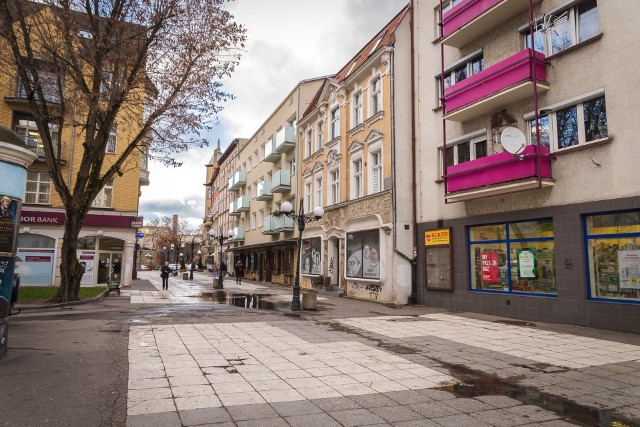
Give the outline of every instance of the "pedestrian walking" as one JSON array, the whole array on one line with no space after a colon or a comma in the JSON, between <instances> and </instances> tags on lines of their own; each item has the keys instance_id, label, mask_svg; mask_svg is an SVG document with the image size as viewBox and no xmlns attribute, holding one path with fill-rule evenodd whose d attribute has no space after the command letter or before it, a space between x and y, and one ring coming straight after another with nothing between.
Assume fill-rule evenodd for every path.
<instances>
[{"instance_id":1,"label":"pedestrian walking","mask_svg":"<svg viewBox=\"0 0 640 427\"><path fill-rule=\"evenodd\" d=\"M162 286L163 290L168 290L168 282L169 276L171 272L168 261L165 261L164 265L161 268L161 273L160 275L162 279Z\"/></svg>"},{"instance_id":2,"label":"pedestrian walking","mask_svg":"<svg viewBox=\"0 0 640 427\"><path fill-rule=\"evenodd\" d=\"M219 270L217 263L214 261L212 264L211 271L212 269L213 274L213 278L216 279L218 278Z\"/></svg>"},{"instance_id":3,"label":"pedestrian walking","mask_svg":"<svg viewBox=\"0 0 640 427\"><path fill-rule=\"evenodd\" d=\"M219 274L220 274L223 282L228 271L227 270L227 266L225 262L223 261L222 260L219 269Z\"/></svg>"},{"instance_id":4,"label":"pedestrian walking","mask_svg":"<svg viewBox=\"0 0 640 427\"><path fill-rule=\"evenodd\" d=\"M242 278L244 273L244 268L243 264L241 260L237 260L239 261L235 264L235 266L236 284L241 285Z\"/></svg>"}]
</instances>

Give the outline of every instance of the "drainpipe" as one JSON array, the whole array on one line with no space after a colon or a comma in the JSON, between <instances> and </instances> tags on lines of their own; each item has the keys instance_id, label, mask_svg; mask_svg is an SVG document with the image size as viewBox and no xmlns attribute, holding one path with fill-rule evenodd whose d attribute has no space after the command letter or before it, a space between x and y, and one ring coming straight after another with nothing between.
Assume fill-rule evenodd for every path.
<instances>
[{"instance_id":1,"label":"drainpipe","mask_svg":"<svg viewBox=\"0 0 640 427\"><path fill-rule=\"evenodd\" d=\"M395 73L394 50L390 51L390 65L391 69L390 73L391 87L390 93L391 101L391 139L392 149L391 153L392 157L392 175L393 223L393 252L410 263L412 268L411 293L407 304L415 304L416 298L415 294L416 284L416 276L415 272L416 266L415 258L410 257L397 249L397 227L396 178L396 156L395 149L396 145L395 134ZM413 161L412 180L412 189L415 202L415 165ZM413 203L413 226L415 231L415 215L416 210L415 203ZM413 63L413 39L411 42L411 63ZM414 24L410 14L410 27ZM415 134L412 121L412 136ZM415 232L414 233L413 245L415 248ZM415 153L415 150L412 144L412 152Z\"/></svg>"}]
</instances>

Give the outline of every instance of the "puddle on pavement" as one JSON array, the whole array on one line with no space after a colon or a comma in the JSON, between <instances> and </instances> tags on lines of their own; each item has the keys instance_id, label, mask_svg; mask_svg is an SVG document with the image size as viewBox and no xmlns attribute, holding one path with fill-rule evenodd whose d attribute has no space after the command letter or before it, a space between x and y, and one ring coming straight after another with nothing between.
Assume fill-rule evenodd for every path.
<instances>
[{"instance_id":1,"label":"puddle on pavement","mask_svg":"<svg viewBox=\"0 0 640 427\"><path fill-rule=\"evenodd\" d=\"M637 423L606 413L597 409L584 406L558 396L553 396L529 387L520 386L506 382L499 378L481 374L462 366L443 363L453 377L460 379L458 383L441 388L453 393L458 397L465 397L469 398L490 395L501 395L510 397L525 404L537 406L553 412L565 418L565 422L571 421L579 423L578 425L595 426L640 427Z\"/></svg>"},{"instance_id":2,"label":"puddle on pavement","mask_svg":"<svg viewBox=\"0 0 640 427\"><path fill-rule=\"evenodd\" d=\"M221 290L217 291L203 293L195 297L203 301L208 301L217 304L231 305L239 307L269 310L273 310L277 307L273 302L266 300L273 295L269 294L260 294L238 293Z\"/></svg>"}]
</instances>

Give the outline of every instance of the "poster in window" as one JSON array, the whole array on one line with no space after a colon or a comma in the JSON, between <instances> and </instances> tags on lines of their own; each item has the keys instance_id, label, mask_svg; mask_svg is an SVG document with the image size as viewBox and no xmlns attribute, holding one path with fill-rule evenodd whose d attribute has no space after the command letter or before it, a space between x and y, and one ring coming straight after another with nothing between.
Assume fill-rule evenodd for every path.
<instances>
[{"instance_id":1,"label":"poster in window","mask_svg":"<svg viewBox=\"0 0 640 427\"><path fill-rule=\"evenodd\" d=\"M491 283L499 283L499 277L498 253L494 251L483 251L481 254L481 262L482 282Z\"/></svg>"},{"instance_id":2,"label":"poster in window","mask_svg":"<svg viewBox=\"0 0 640 427\"><path fill-rule=\"evenodd\" d=\"M347 259L346 268L348 277L362 277L362 239L360 234L347 234Z\"/></svg>"},{"instance_id":3,"label":"poster in window","mask_svg":"<svg viewBox=\"0 0 640 427\"><path fill-rule=\"evenodd\" d=\"M0 195L0 252L9 253L13 253L14 249L16 226L16 220L18 208L18 202L5 195Z\"/></svg>"},{"instance_id":4,"label":"poster in window","mask_svg":"<svg viewBox=\"0 0 640 427\"><path fill-rule=\"evenodd\" d=\"M640 289L640 251L636 250L628 250L624 251L618 251L619 281L621 288L634 289Z\"/></svg>"},{"instance_id":5,"label":"poster in window","mask_svg":"<svg viewBox=\"0 0 640 427\"><path fill-rule=\"evenodd\" d=\"M525 249L517 249L516 253L517 255L517 259L518 277L521 279L532 279L538 277L537 261L536 248L527 248Z\"/></svg>"},{"instance_id":6,"label":"poster in window","mask_svg":"<svg viewBox=\"0 0 640 427\"><path fill-rule=\"evenodd\" d=\"M305 240L303 241L302 262L301 268L302 274L318 275L321 271L321 257L320 253L321 243L321 238L319 238Z\"/></svg>"},{"instance_id":7,"label":"poster in window","mask_svg":"<svg viewBox=\"0 0 640 427\"><path fill-rule=\"evenodd\" d=\"M367 233L363 235L362 250L362 260L363 278L372 278L379 279L380 263L379 240L378 231L371 233Z\"/></svg>"}]
</instances>

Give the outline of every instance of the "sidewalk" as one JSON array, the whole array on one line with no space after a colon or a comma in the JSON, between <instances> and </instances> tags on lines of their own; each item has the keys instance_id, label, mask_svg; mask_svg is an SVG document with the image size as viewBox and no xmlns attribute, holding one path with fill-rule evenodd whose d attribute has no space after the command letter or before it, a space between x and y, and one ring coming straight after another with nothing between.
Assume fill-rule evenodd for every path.
<instances>
[{"instance_id":1,"label":"sidewalk","mask_svg":"<svg viewBox=\"0 0 640 427\"><path fill-rule=\"evenodd\" d=\"M288 319L272 321L187 324L133 327L130 332L128 426L154 425L181 426L219 422L231 425L374 425L420 426L611 425L627 426L640 425L640 336L564 325L520 322L502 318L416 306L392 307L318 293L318 311L292 312L281 309ZM244 281L240 286L227 279L224 288L231 291L271 293L283 301L291 301L291 288ZM206 276L193 276L196 281L206 283ZM176 293L182 287L196 284L176 284Z\"/></svg>"}]
</instances>

